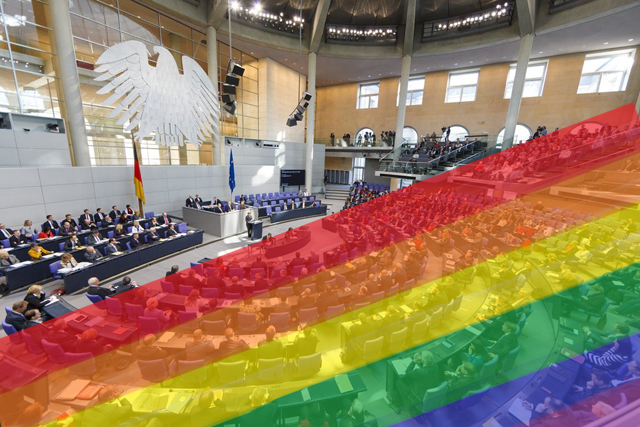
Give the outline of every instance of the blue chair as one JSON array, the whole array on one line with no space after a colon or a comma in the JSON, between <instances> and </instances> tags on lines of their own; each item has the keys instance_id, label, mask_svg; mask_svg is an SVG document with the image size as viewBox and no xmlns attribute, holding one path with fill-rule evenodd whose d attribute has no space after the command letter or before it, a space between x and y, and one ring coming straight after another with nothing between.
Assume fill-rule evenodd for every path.
<instances>
[{"instance_id":1,"label":"blue chair","mask_svg":"<svg viewBox=\"0 0 640 427\"><path fill-rule=\"evenodd\" d=\"M235 201L236 203L240 203L240 196L235 196Z\"/></svg>"},{"instance_id":2,"label":"blue chair","mask_svg":"<svg viewBox=\"0 0 640 427\"><path fill-rule=\"evenodd\" d=\"M202 264L190 262L190 266L196 273L197 274L202 275L200 276L204 275L204 269Z\"/></svg>"},{"instance_id":3,"label":"blue chair","mask_svg":"<svg viewBox=\"0 0 640 427\"><path fill-rule=\"evenodd\" d=\"M301 276L302 272L303 269L307 267L303 265L297 265L293 267L292 272L292 276L297 278L297 277Z\"/></svg>"},{"instance_id":4,"label":"blue chair","mask_svg":"<svg viewBox=\"0 0 640 427\"><path fill-rule=\"evenodd\" d=\"M265 199L267 199L267 193L262 193L262 197Z\"/></svg>"},{"instance_id":5,"label":"blue chair","mask_svg":"<svg viewBox=\"0 0 640 427\"><path fill-rule=\"evenodd\" d=\"M63 364L66 362L66 358L65 353L61 346L56 343L52 343L44 339L41 342L42 346L50 361L54 363Z\"/></svg>"},{"instance_id":6,"label":"blue chair","mask_svg":"<svg viewBox=\"0 0 640 427\"><path fill-rule=\"evenodd\" d=\"M281 208L278 206L276 207L275 208L275 212L281 212Z\"/></svg>"},{"instance_id":7,"label":"blue chair","mask_svg":"<svg viewBox=\"0 0 640 427\"><path fill-rule=\"evenodd\" d=\"M225 292L224 298L227 299L233 300L237 300L242 299L242 295L238 293L233 293Z\"/></svg>"},{"instance_id":8,"label":"blue chair","mask_svg":"<svg viewBox=\"0 0 640 427\"><path fill-rule=\"evenodd\" d=\"M178 232L181 233L186 233L188 231L187 224L184 222L178 224Z\"/></svg>"},{"instance_id":9,"label":"blue chair","mask_svg":"<svg viewBox=\"0 0 640 427\"><path fill-rule=\"evenodd\" d=\"M316 307L305 309L300 309L299 312L299 319L298 319L300 323L311 323L315 322L318 318L319 317L318 312Z\"/></svg>"},{"instance_id":10,"label":"blue chair","mask_svg":"<svg viewBox=\"0 0 640 427\"><path fill-rule=\"evenodd\" d=\"M290 319L290 313L270 313L269 320L270 324L274 326L277 332L284 332L290 329L290 324L289 326Z\"/></svg>"},{"instance_id":11,"label":"blue chair","mask_svg":"<svg viewBox=\"0 0 640 427\"><path fill-rule=\"evenodd\" d=\"M131 227L127 227L127 233L131 233L132 231L132 227L130 226Z\"/></svg>"},{"instance_id":12,"label":"blue chair","mask_svg":"<svg viewBox=\"0 0 640 427\"><path fill-rule=\"evenodd\" d=\"M5 248L9 248L11 246L9 240L10 239L3 239L1 242L3 247Z\"/></svg>"},{"instance_id":13,"label":"blue chair","mask_svg":"<svg viewBox=\"0 0 640 427\"><path fill-rule=\"evenodd\" d=\"M268 198L271 199L273 198L273 193L268 193Z\"/></svg>"},{"instance_id":14,"label":"blue chair","mask_svg":"<svg viewBox=\"0 0 640 427\"><path fill-rule=\"evenodd\" d=\"M65 248L65 242L60 242L58 246L60 252L64 252Z\"/></svg>"},{"instance_id":15,"label":"blue chair","mask_svg":"<svg viewBox=\"0 0 640 427\"><path fill-rule=\"evenodd\" d=\"M306 289L310 289L311 293L314 294L315 294L316 290L316 284L314 283L310 283L312 284L306 284L301 287L301 293L305 292Z\"/></svg>"},{"instance_id":16,"label":"blue chair","mask_svg":"<svg viewBox=\"0 0 640 427\"><path fill-rule=\"evenodd\" d=\"M173 293L175 292L173 283L165 281L160 281L161 288L162 292L167 293Z\"/></svg>"},{"instance_id":17,"label":"blue chair","mask_svg":"<svg viewBox=\"0 0 640 427\"><path fill-rule=\"evenodd\" d=\"M287 297L292 297L294 294L294 290L293 286L284 286L279 288L278 287L277 292L278 296L283 293L286 294Z\"/></svg>"},{"instance_id":18,"label":"blue chair","mask_svg":"<svg viewBox=\"0 0 640 427\"><path fill-rule=\"evenodd\" d=\"M145 217L146 219L150 219L155 216L154 212L150 211L152 212L149 212L145 213Z\"/></svg>"},{"instance_id":19,"label":"blue chair","mask_svg":"<svg viewBox=\"0 0 640 427\"><path fill-rule=\"evenodd\" d=\"M227 327L223 320L211 321L206 321L206 320L202 322L202 326L206 335L224 335L225 330Z\"/></svg>"},{"instance_id":20,"label":"blue chair","mask_svg":"<svg viewBox=\"0 0 640 427\"><path fill-rule=\"evenodd\" d=\"M240 330L244 333L253 332L257 331L258 326L255 314L249 313L239 313L237 314L238 318L238 325Z\"/></svg>"},{"instance_id":21,"label":"blue chair","mask_svg":"<svg viewBox=\"0 0 640 427\"><path fill-rule=\"evenodd\" d=\"M21 335L23 340L27 347L30 353L37 354L41 354L45 352L42 346L40 341L35 340L31 335L24 330ZM43 327L41 326L35 326L38 327Z\"/></svg>"},{"instance_id":22,"label":"blue chair","mask_svg":"<svg viewBox=\"0 0 640 427\"><path fill-rule=\"evenodd\" d=\"M271 206L275 206L276 205L276 201L272 201L270 202Z\"/></svg>"},{"instance_id":23,"label":"blue chair","mask_svg":"<svg viewBox=\"0 0 640 427\"><path fill-rule=\"evenodd\" d=\"M267 208L266 206L266 210L267 216L271 216L272 214L272 209L269 205Z\"/></svg>"},{"instance_id":24,"label":"blue chair","mask_svg":"<svg viewBox=\"0 0 640 427\"><path fill-rule=\"evenodd\" d=\"M345 312L345 305L343 304L339 304L341 305L327 307L326 315L327 319L332 319L337 317Z\"/></svg>"},{"instance_id":25,"label":"blue chair","mask_svg":"<svg viewBox=\"0 0 640 427\"><path fill-rule=\"evenodd\" d=\"M6 306L4 307L5 309L5 313L8 314L13 311L12 310L10 307Z\"/></svg>"},{"instance_id":26,"label":"blue chair","mask_svg":"<svg viewBox=\"0 0 640 427\"><path fill-rule=\"evenodd\" d=\"M87 293L85 293L85 296L90 300L92 304L96 304L101 302L104 300L98 295L91 295Z\"/></svg>"},{"instance_id":27,"label":"blue chair","mask_svg":"<svg viewBox=\"0 0 640 427\"><path fill-rule=\"evenodd\" d=\"M184 333L192 333L196 329L198 329L197 318L198 312L177 311L180 328Z\"/></svg>"},{"instance_id":28,"label":"blue chair","mask_svg":"<svg viewBox=\"0 0 640 427\"><path fill-rule=\"evenodd\" d=\"M137 318L140 325L140 330L142 335L152 334L156 334L160 332L162 328L162 326L157 318L150 318L141 316Z\"/></svg>"},{"instance_id":29,"label":"blue chair","mask_svg":"<svg viewBox=\"0 0 640 427\"><path fill-rule=\"evenodd\" d=\"M163 359L159 359L147 361L139 360L137 362L142 375L142 378L150 382L161 382L167 379L175 370L177 366L175 362L170 364L168 368Z\"/></svg>"},{"instance_id":30,"label":"blue chair","mask_svg":"<svg viewBox=\"0 0 640 427\"><path fill-rule=\"evenodd\" d=\"M348 253L346 252L340 254L338 260L338 264L345 264L347 261L348 257Z\"/></svg>"},{"instance_id":31,"label":"blue chair","mask_svg":"<svg viewBox=\"0 0 640 427\"><path fill-rule=\"evenodd\" d=\"M179 285L179 294L181 295L188 296L194 289L194 287L192 286L183 285Z\"/></svg>"},{"instance_id":32,"label":"blue chair","mask_svg":"<svg viewBox=\"0 0 640 427\"><path fill-rule=\"evenodd\" d=\"M109 315L120 317L124 314L121 301L117 298L108 298L105 300L107 309Z\"/></svg>"},{"instance_id":33,"label":"blue chair","mask_svg":"<svg viewBox=\"0 0 640 427\"><path fill-rule=\"evenodd\" d=\"M231 278L236 277L240 280L244 279L244 269L242 268L229 268L229 277Z\"/></svg>"},{"instance_id":34,"label":"blue chair","mask_svg":"<svg viewBox=\"0 0 640 427\"><path fill-rule=\"evenodd\" d=\"M16 333L18 332L13 325L11 325L2 320L2 327L5 333L9 336L10 340L13 344L20 344L23 342L20 334Z\"/></svg>"},{"instance_id":35,"label":"blue chair","mask_svg":"<svg viewBox=\"0 0 640 427\"><path fill-rule=\"evenodd\" d=\"M137 321L139 317L143 316L144 312L143 307L140 305L128 303L125 303L125 308L127 315L128 320L131 321L135 322Z\"/></svg>"},{"instance_id":36,"label":"blue chair","mask_svg":"<svg viewBox=\"0 0 640 427\"><path fill-rule=\"evenodd\" d=\"M262 205L262 207L266 207L270 205L269 204L268 202L263 202Z\"/></svg>"},{"instance_id":37,"label":"blue chair","mask_svg":"<svg viewBox=\"0 0 640 427\"><path fill-rule=\"evenodd\" d=\"M91 376L98 372L97 371L95 360L92 353L86 352L88 353L65 353L66 365L68 366L69 372L75 375L80 376Z\"/></svg>"},{"instance_id":38,"label":"blue chair","mask_svg":"<svg viewBox=\"0 0 640 427\"><path fill-rule=\"evenodd\" d=\"M581 308L578 308L577 311L582 313L586 315L586 321L587 325L589 323L591 318L593 317L600 318L605 318L606 320L607 315L607 311L612 301L608 298L606 298L604 306L601 311L592 311L592 312L585 310Z\"/></svg>"},{"instance_id":39,"label":"blue chair","mask_svg":"<svg viewBox=\"0 0 640 427\"><path fill-rule=\"evenodd\" d=\"M126 246L127 250L132 250L130 243L131 242L126 242Z\"/></svg>"}]
</instances>

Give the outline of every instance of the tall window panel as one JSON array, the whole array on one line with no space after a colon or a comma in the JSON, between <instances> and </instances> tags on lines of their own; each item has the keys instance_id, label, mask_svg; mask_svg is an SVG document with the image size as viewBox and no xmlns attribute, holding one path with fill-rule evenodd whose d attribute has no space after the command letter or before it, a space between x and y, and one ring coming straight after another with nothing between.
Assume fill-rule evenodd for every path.
<instances>
[{"instance_id":1,"label":"tall window panel","mask_svg":"<svg viewBox=\"0 0 640 427\"><path fill-rule=\"evenodd\" d=\"M635 53L635 49L631 49L592 54L586 55L578 88L577 94L595 93L614 92L625 91L633 64Z\"/></svg>"},{"instance_id":2,"label":"tall window panel","mask_svg":"<svg viewBox=\"0 0 640 427\"><path fill-rule=\"evenodd\" d=\"M423 101L425 79L422 75L421 77L414 77L409 79L407 92L406 103L407 106L422 105ZM400 82L398 85L397 107L399 105L400 87Z\"/></svg>"},{"instance_id":3,"label":"tall window panel","mask_svg":"<svg viewBox=\"0 0 640 427\"><path fill-rule=\"evenodd\" d=\"M378 103L380 86L379 82L372 83L363 83L359 85L358 92L358 98L357 109L369 109L378 107Z\"/></svg>"},{"instance_id":4,"label":"tall window panel","mask_svg":"<svg viewBox=\"0 0 640 427\"><path fill-rule=\"evenodd\" d=\"M523 93L523 98L534 97L540 97L542 96L548 64L548 61L537 61L528 63L525 78L525 83ZM508 74L505 88L504 99L510 99L512 94L514 79L515 81L516 64L511 64Z\"/></svg>"},{"instance_id":5,"label":"tall window panel","mask_svg":"<svg viewBox=\"0 0 640 427\"><path fill-rule=\"evenodd\" d=\"M450 72L449 75L445 101L446 103L469 102L475 101L480 69L468 70L464 71Z\"/></svg>"},{"instance_id":6,"label":"tall window panel","mask_svg":"<svg viewBox=\"0 0 640 427\"><path fill-rule=\"evenodd\" d=\"M45 2L24 0L25 1L3 1L0 5L0 111L27 114L57 118L61 117L61 107L58 98L59 85L54 68L55 57L52 47L52 35L48 19L48 6Z\"/></svg>"}]
</instances>

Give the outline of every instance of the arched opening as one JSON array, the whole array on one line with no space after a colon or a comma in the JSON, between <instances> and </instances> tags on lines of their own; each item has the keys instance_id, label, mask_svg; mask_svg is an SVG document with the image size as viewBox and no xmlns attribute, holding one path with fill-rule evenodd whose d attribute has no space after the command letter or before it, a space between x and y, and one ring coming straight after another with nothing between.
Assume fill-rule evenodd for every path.
<instances>
[{"instance_id":1,"label":"arched opening","mask_svg":"<svg viewBox=\"0 0 640 427\"><path fill-rule=\"evenodd\" d=\"M454 142L458 139L462 142L464 142L465 138L470 134L467 128L461 125L454 125L450 126L450 131L449 140Z\"/></svg>"},{"instance_id":2,"label":"arched opening","mask_svg":"<svg viewBox=\"0 0 640 427\"><path fill-rule=\"evenodd\" d=\"M515 130L513 144L514 146L525 142L532 136L532 131L527 125L518 123ZM505 132L505 128L502 128L499 134L498 133L496 144L501 145L503 141Z\"/></svg>"},{"instance_id":3,"label":"arched opening","mask_svg":"<svg viewBox=\"0 0 640 427\"><path fill-rule=\"evenodd\" d=\"M359 146L369 145L371 139L374 132L371 128L366 127L361 129L356 133L356 136L353 142L354 145Z\"/></svg>"},{"instance_id":4,"label":"arched opening","mask_svg":"<svg viewBox=\"0 0 640 427\"><path fill-rule=\"evenodd\" d=\"M409 126L407 126L403 128L403 142L405 142L411 145L417 145L418 141L418 132L413 128Z\"/></svg>"}]
</instances>

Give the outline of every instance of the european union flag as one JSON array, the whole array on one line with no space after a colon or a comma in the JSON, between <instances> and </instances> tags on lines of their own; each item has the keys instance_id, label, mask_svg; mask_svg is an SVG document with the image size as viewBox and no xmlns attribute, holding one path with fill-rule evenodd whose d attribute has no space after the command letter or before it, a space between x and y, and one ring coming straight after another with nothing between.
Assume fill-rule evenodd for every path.
<instances>
[{"instance_id":1,"label":"european union flag","mask_svg":"<svg viewBox=\"0 0 640 427\"><path fill-rule=\"evenodd\" d=\"M230 156L229 179L229 184L231 191L232 194L236 186L235 179L235 174L233 156L232 150L231 149Z\"/></svg>"}]
</instances>

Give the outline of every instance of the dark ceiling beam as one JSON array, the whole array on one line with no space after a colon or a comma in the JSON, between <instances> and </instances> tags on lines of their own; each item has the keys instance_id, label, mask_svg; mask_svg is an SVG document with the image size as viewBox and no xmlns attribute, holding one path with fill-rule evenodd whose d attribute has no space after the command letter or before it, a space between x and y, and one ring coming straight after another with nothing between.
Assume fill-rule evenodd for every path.
<instances>
[{"instance_id":1,"label":"dark ceiling beam","mask_svg":"<svg viewBox=\"0 0 640 427\"><path fill-rule=\"evenodd\" d=\"M535 30L536 2L535 0L516 0L516 12L518 17L518 21L520 30L520 35L521 37L528 34L534 34Z\"/></svg>"},{"instance_id":2,"label":"dark ceiling beam","mask_svg":"<svg viewBox=\"0 0 640 427\"><path fill-rule=\"evenodd\" d=\"M310 40L310 46L309 51L312 52L317 53L320 47L322 40L325 28L328 12L332 0L319 0L313 19L313 23L311 35Z\"/></svg>"},{"instance_id":3,"label":"dark ceiling beam","mask_svg":"<svg viewBox=\"0 0 640 427\"><path fill-rule=\"evenodd\" d=\"M402 56L411 55L413 54L414 40L415 27L417 10L417 0L406 0L407 7L406 18L404 35L403 44Z\"/></svg>"},{"instance_id":4,"label":"dark ceiling beam","mask_svg":"<svg viewBox=\"0 0 640 427\"><path fill-rule=\"evenodd\" d=\"M207 24L214 27L215 29L219 29L223 25L228 7L228 0L209 0L210 7L209 12L207 18Z\"/></svg>"}]
</instances>

